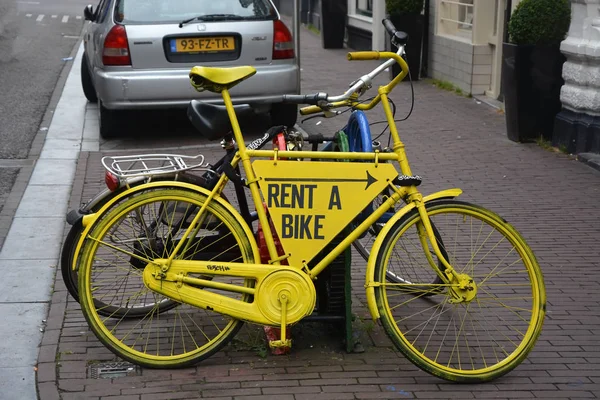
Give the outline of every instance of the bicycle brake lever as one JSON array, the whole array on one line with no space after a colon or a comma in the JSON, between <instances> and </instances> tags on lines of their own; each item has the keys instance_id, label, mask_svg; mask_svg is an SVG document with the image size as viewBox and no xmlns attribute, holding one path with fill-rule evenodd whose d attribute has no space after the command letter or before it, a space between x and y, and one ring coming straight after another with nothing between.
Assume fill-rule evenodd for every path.
<instances>
[{"instance_id":1,"label":"bicycle brake lever","mask_svg":"<svg viewBox=\"0 0 600 400\"><path fill-rule=\"evenodd\" d=\"M323 113L323 117L326 118L331 118L336 116L340 114L340 112L338 111L324 110Z\"/></svg>"}]
</instances>

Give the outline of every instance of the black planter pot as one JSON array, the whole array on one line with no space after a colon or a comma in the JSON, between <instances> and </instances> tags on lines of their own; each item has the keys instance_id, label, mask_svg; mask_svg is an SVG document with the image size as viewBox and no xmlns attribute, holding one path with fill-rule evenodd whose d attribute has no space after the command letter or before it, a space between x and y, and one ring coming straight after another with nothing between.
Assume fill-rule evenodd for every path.
<instances>
[{"instance_id":1,"label":"black planter pot","mask_svg":"<svg viewBox=\"0 0 600 400\"><path fill-rule=\"evenodd\" d=\"M424 19L422 14L407 14L406 15L396 16L391 16L390 19L396 28L407 33L409 37L407 45L405 49L406 55L405 57L408 64L412 80L418 80L420 76L420 72L421 68L424 25ZM400 73L400 65L394 64L391 71L392 77ZM397 48L392 45L392 51L396 52ZM387 41L389 44L389 39Z\"/></svg>"},{"instance_id":2,"label":"black planter pot","mask_svg":"<svg viewBox=\"0 0 600 400\"><path fill-rule=\"evenodd\" d=\"M347 0L321 0L321 31L322 47L326 49L343 48L344 44L347 10Z\"/></svg>"},{"instance_id":3,"label":"black planter pot","mask_svg":"<svg viewBox=\"0 0 600 400\"><path fill-rule=\"evenodd\" d=\"M560 51L560 45L545 46L519 45L504 43L503 48L502 79L502 90L504 97L507 135L510 140L518 142L532 142L541 136L547 140L551 140L554 126L554 119L561 109L560 90L564 82L562 78L562 67L566 59Z\"/></svg>"}]
</instances>

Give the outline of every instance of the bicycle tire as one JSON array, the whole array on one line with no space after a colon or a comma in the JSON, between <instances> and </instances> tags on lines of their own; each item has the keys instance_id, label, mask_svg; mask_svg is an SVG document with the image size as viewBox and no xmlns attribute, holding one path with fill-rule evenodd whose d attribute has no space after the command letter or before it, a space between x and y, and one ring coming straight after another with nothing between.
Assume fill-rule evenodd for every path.
<instances>
[{"instance_id":1,"label":"bicycle tire","mask_svg":"<svg viewBox=\"0 0 600 400\"><path fill-rule=\"evenodd\" d=\"M504 375L520 364L532 349L541 331L545 312L545 291L542 275L534 255L524 240L516 230L497 215L479 206L453 200L441 200L428 203L427 212L445 242L451 264L462 279L463 289L456 282L439 285L436 295L425 298L410 294L411 285L417 286L417 293L421 293L429 280L403 285L392 285L385 282L386 271L390 268L400 267L393 255L421 245L412 236L421 220L417 210L413 210L394 224L384 239L375 265L375 281L382 284L375 287L375 296L384 329L396 347L414 364L426 372L446 380L467 383L486 382ZM418 254L411 250L413 265L419 265ZM476 236L459 243L458 234ZM463 302L449 301L456 296L465 297ZM445 240L452 234L456 235L453 240ZM475 284L467 282L470 277Z\"/></svg>"},{"instance_id":2,"label":"bicycle tire","mask_svg":"<svg viewBox=\"0 0 600 400\"><path fill-rule=\"evenodd\" d=\"M145 254L146 259L167 258L176 246L176 238L172 237L173 226L168 225L162 226L151 232L146 223L156 221L177 221L183 210L199 209L208 198L203 194L179 188L161 188L142 192L125 200L105 215L92 229L88 235L96 240L89 240L84 244L79 274L80 302L83 313L91 329L99 340L115 354L124 359L142 366L152 368L178 368L192 365L210 356L233 338L244 322L211 311L181 303L178 307L158 313L156 306L164 296L152 292L155 308L138 320L103 317L98 312L96 299L110 295L112 300L130 302L150 291L144 285L140 270L137 287L130 282L128 287L123 287L122 277L135 269L128 265L133 246L126 233L138 226L145 231L144 242L161 241L164 245L158 254ZM251 263L255 260L252 242L237 218L218 202L214 201L207 206L207 215L183 258ZM248 286L253 285L253 280L215 275L211 278ZM243 301L251 302L251 296L244 294L232 294ZM190 221L194 216L183 211L185 221ZM199 290L214 290L193 286ZM210 273L194 274L203 277ZM174 207L164 207L165 203ZM207 230L212 225L215 230Z\"/></svg>"},{"instance_id":3,"label":"bicycle tire","mask_svg":"<svg viewBox=\"0 0 600 400\"><path fill-rule=\"evenodd\" d=\"M71 267L77 243L83 232L83 226L80 224L72 225L63 243L60 260L61 272L62 278L68 292L74 300L79 301L79 296L77 284L77 271Z\"/></svg>"},{"instance_id":4,"label":"bicycle tire","mask_svg":"<svg viewBox=\"0 0 600 400\"><path fill-rule=\"evenodd\" d=\"M63 243L60 260L61 274L66 287L72 298L79 302L78 278L78 268L73 269L73 261L77 245L84 230L82 224L78 222L72 225ZM129 310L126 308L121 309L105 304L99 303L98 306L100 314L104 316L122 317L129 318L137 318L146 314L151 305L145 308L137 308L133 310ZM127 189L124 187L119 190L110 193L110 195L100 201L89 207L84 206L82 209L90 213L99 211L106 203ZM201 187L205 186L202 179L190 174L180 174L177 180L195 184ZM168 310L178 305L178 303L171 301L166 301L160 305L159 313ZM134 187L144 183L144 181L138 181L129 186ZM111 207L114 207L129 197L125 196ZM167 180L169 177L159 177L155 180ZM226 199L226 197L223 193L221 196Z\"/></svg>"}]
</instances>

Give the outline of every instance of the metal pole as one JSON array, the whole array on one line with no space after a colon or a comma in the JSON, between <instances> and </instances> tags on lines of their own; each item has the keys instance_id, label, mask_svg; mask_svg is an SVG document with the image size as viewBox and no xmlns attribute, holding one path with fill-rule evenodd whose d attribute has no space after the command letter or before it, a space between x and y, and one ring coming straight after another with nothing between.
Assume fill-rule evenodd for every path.
<instances>
[{"instance_id":1,"label":"metal pole","mask_svg":"<svg viewBox=\"0 0 600 400\"><path fill-rule=\"evenodd\" d=\"M301 77L300 46L300 0L293 0L293 27L294 43L296 58L296 63L298 67L298 78L297 86L301 92Z\"/></svg>"}]
</instances>

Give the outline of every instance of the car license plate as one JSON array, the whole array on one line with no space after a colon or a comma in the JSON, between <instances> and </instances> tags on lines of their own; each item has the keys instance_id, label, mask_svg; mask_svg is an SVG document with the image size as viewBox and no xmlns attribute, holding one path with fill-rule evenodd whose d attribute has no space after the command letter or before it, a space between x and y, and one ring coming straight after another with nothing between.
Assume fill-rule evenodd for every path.
<instances>
[{"instance_id":1,"label":"car license plate","mask_svg":"<svg viewBox=\"0 0 600 400\"><path fill-rule=\"evenodd\" d=\"M231 51L235 50L235 42L233 37L204 37L200 38L183 38L171 39L171 52L175 53L210 52Z\"/></svg>"}]
</instances>

